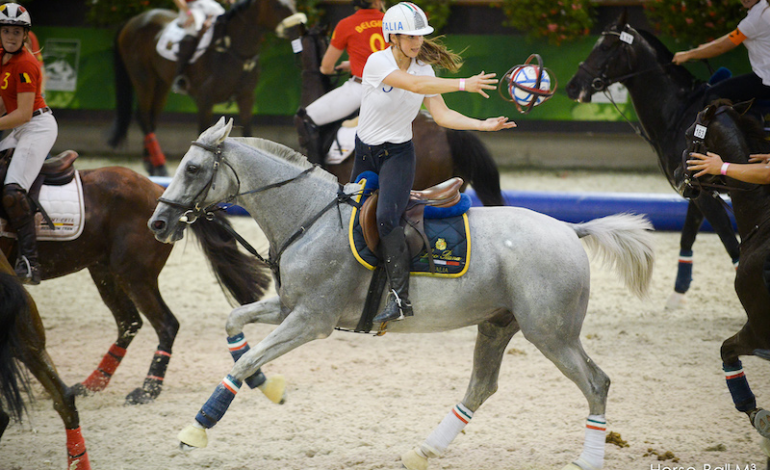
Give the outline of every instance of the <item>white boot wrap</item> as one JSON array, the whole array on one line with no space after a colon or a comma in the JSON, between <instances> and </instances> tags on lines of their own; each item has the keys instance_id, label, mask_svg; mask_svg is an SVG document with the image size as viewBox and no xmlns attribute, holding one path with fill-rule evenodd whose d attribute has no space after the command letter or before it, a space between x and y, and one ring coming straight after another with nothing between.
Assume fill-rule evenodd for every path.
<instances>
[{"instance_id":1,"label":"white boot wrap","mask_svg":"<svg viewBox=\"0 0 770 470\"><path fill-rule=\"evenodd\" d=\"M606 420L604 415L589 415L586 424L586 431L583 451L578 460L582 464L587 464L591 467L584 470L602 469L605 451L606 431Z\"/></svg>"},{"instance_id":2,"label":"white boot wrap","mask_svg":"<svg viewBox=\"0 0 770 470\"><path fill-rule=\"evenodd\" d=\"M418 449L418 453L423 454L424 457L438 457L445 451L448 446L464 428L473 417L473 413L461 404L457 404L445 417L437 427Z\"/></svg>"}]
</instances>

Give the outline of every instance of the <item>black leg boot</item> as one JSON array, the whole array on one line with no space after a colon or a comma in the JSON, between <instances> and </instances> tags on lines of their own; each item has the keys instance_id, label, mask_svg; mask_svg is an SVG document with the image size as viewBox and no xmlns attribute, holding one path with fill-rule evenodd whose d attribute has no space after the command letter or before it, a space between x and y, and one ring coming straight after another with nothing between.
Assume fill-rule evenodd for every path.
<instances>
[{"instance_id":1,"label":"black leg boot","mask_svg":"<svg viewBox=\"0 0 770 470\"><path fill-rule=\"evenodd\" d=\"M3 187L2 203L8 215L11 226L16 230L17 236L18 252L15 267L15 273L23 284L38 285L41 279L37 248L34 214L25 190L16 184L10 184Z\"/></svg>"},{"instance_id":2,"label":"black leg boot","mask_svg":"<svg viewBox=\"0 0 770 470\"><path fill-rule=\"evenodd\" d=\"M412 305L408 298L410 270L410 257L405 238L403 227L397 227L380 240L383 252L386 272L387 272L391 289L384 308L373 320L376 323L402 320L405 316L413 316Z\"/></svg>"},{"instance_id":3,"label":"black leg boot","mask_svg":"<svg viewBox=\"0 0 770 470\"><path fill-rule=\"evenodd\" d=\"M184 74L184 70L194 54L197 47L198 40L197 36L187 35L180 40L177 58L177 68L172 86L172 92L179 94L187 94L189 83L188 79Z\"/></svg>"},{"instance_id":4,"label":"black leg boot","mask_svg":"<svg viewBox=\"0 0 770 470\"><path fill-rule=\"evenodd\" d=\"M310 162L318 165L322 165L324 161L323 151L321 147L321 139L319 127L315 123L310 116L308 116L304 107L300 107L294 118L294 123L298 133L299 139L299 144Z\"/></svg>"}]
</instances>

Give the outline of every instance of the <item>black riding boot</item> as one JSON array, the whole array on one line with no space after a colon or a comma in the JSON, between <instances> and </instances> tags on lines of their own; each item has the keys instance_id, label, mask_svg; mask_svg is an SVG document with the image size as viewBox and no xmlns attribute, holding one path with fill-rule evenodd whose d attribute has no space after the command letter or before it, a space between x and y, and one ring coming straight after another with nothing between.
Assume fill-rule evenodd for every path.
<instances>
[{"instance_id":1,"label":"black riding boot","mask_svg":"<svg viewBox=\"0 0 770 470\"><path fill-rule=\"evenodd\" d=\"M319 165L322 165L324 161L319 127L315 123L310 116L308 116L304 107L300 107L297 112L294 118L294 123L298 133L300 147L304 150L309 162Z\"/></svg>"},{"instance_id":2,"label":"black riding boot","mask_svg":"<svg viewBox=\"0 0 770 470\"><path fill-rule=\"evenodd\" d=\"M187 35L180 40L177 56L177 67L172 87L172 92L180 94L187 94L189 83L188 79L184 74L184 70L194 54L197 48L198 40L197 36Z\"/></svg>"},{"instance_id":3,"label":"black riding boot","mask_svg":"<svg viewBox=\"0 0 770 470\"><path fill-rule=\"evenodd\" d=\"M408 294L410 270L410 257L404 234L404 227L397 227L380 240L382 248L386 271L388 276L391 289L384 308L373 320L376 323L402 320L405 316L413 316L412 305L408 298Z\"/></svg>"},{"instance_id":4,"label":"black riding boot","mask_svg":"<svg viewBox=\"0 0 770 470\"><path fill-rule=\"evenodd\" d=\"M16 231L17 235L18 253L14 271L22 283L36 285L40 284L40 266L38 260L34 214L25 190L16 184L10 184L3 187L2 203L7 213L10 224Z\"/></svg>"}]
</instances>

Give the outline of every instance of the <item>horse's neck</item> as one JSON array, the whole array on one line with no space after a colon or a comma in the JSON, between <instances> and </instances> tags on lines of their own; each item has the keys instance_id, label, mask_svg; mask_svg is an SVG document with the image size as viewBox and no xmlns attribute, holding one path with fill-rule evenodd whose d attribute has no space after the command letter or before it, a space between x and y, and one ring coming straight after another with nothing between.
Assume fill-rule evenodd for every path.
<instances>
[{"instance_id":1,"label":"horse's neck","mask_svg":"<svg viewBox=\"0 0 770 470\"><path fill-rule=\"evenodd\" d=\"M227 16L226 35L230 37L233 51L239 56L243 58L250 58L258 54L263 38L263 31L261 26L259 26L259 1L254 1L247 5L240 6L237 10L232 12Z\"/></svg>"},{"instance_id":2,"label":"horse's neck","mask_svg":"<svg viewBox=\"0 0 770 470\"><path fill-rule=\"evenodd\" d=\"M329 91L326 85L324 77L320 73L320 68L322 57L320 52L321 48L317 47L317 42L322 40L313 36L312 41L314 41L313 47L303 48L302 57L303 70L301 75L302 79L301 106L307 106L322 96Z\"/></svg>"},{"instance_id":3,"label":"horse's neck","mask_svg":"<svg viewBox=\"0 0 770 470\"><path fill-rule=\"evenodd\" d=\"M317 168L308 175L279 187L238 197L236 202L249 212L261 228L273 248L278 249L296 232L318 214L337 197L337 184L325 179L314 177L311 173L323 171ZM241 181L241 194L272 184L284 181L296 177L304 171L295 165L272 158L265 161L258 159L244 158L233 166ZM250 179L249 175L260 175L261 179Z\"/></svg>"},{"instance_id":4,"label":"horse's neck","mask_svg":"<svg viewBox=\"0 0 770 470\"><path fill-rule=\"evenodd\" d=\"M737 227L742 240L746 240L756 227L762 225L770 219L770 194L767 187L737 183L731 180L728 184L741 188L730 191L730 195ZM766 234L769 227L764 227Z\"/></svg>"},{"instance_id":5,"label":"horse's neck","mask_svg":"<svg viewBox=\"0 0 770 470\"><path fill-rule=\"evenodd\" d=\"M682 108L686 103L690 90L684 84L678 83L661 68L630 78L625 84L631 97L638 118L648 135L653 141L663 139L677 124L674 120L678 119Z\"/></svg>"}]
</instances>

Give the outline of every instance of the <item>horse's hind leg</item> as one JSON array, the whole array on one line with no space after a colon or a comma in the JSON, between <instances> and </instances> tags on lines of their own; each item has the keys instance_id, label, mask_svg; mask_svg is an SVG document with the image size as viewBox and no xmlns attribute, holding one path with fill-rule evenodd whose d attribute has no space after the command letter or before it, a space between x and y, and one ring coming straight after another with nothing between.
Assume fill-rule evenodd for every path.
<instances>
[{"instance_id":1,"label":"horse's hind leg","mask_svg":"<svg viewBox=\"0 0 770 470\"><path fill-rule=\"evenodd\" d=\"M438 426L422 444L402 456L402 464L409 470L427 470L428 458L439 457L456 436L460 433L470 420L477 409L497 390L500 367L505 349L515 333L519 331L519 325L509 312L500 312L496 321L489 321L479 324L474 354L473 372L466 394L461 403L454 406Z\"/></svg>"},{"instance_id":2,"label":"horse's hind leg","mask_svg":"<svg viewBox=\"0 0 770 470\"><path fill-rule=\"evenodd\" d=\"M109 349L98 366L86 380L72 387L73 392L78 395L86 395L93 392L99 392L105 389L127 351L131 342L138 332L142 325L142 320L135 305L122 289L116 283L114 278L105 267L92 266L89 270L102 299L113 315L118 329L118 336L115 342Z\"/></svg>"}]
</instances>

